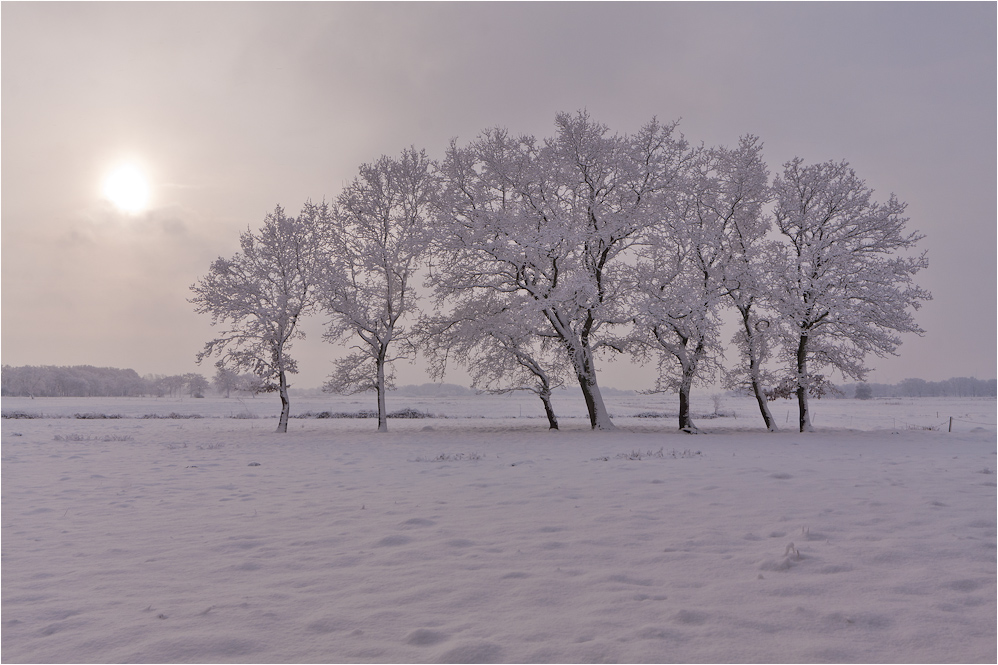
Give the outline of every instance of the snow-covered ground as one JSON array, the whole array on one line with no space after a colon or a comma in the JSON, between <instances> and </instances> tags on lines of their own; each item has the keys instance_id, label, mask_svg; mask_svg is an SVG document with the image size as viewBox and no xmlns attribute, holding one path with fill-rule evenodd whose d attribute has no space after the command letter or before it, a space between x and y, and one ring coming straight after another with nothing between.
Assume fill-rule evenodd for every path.
<instances>
[{"instance_id":1,"label":"snow-covered ground","mask_svg":"<svg viewBox=\"0 0 998 665\"><path fill-rule=\"evenodd\" d=\"M819 428L843 428L865 430L934 428L948 430L953 416L953 431L969 431L977 427L996 429L996 399L920 398L891 398L870 400L812 400L812 423ZM277 420L281 404L275 394L254 397L162 398L2 398L2 413L18 412L51 417L71 417L75 414L99 414L138 418L145 416L194 415L219 418L248 417ZM534 396L520 393L506 396L426 397L389 394L387 410L413 409L441 417L483 419L510 418L545 419L541 401ZM752 398L722 396L717 406L709 395L694 395L693 414L712 414L717 411L728 416L720 419L696 419L699 426L708 431L720 429L757 429L763 427L758 408ZM629 423L626 419L641 414L670 414L655 426L667 431L677 424L678 398L674 395L635 395L605 395L604 400L618 425ZM354 413L376 409L375 399L369 394L352 396L292 397L291 417L310 412ZM560 420L589 422L580 391L561 390L554 393L553 404ZM795 401L779 400L770 404L773 415L784 429L796 427L797 410ZM260 422L259 428L271 427L269 422ZM370 424L359 424L361 430L370 428ZM647 424L652 419L640 419Z\"/></svg>"},{"instance_id":2,"label":"snow-covered ground","mask_svg":"<svg viewBox=\"0 0 998 665\"><path fill-rule=\"evenodd\" d=\"M996 400L822 400L815 403L816 434L795 434L792 404L773 403L784 432L767 435L750 401L724 397L719 411L737 416L698 421L706 435L678 435L674 418L631 418L636 413L676 411L662 396L608 397L620 432L589 432L581 406L566 398L556 402L564 429L549 433L536 398L394 398L389 409L416 408L449 418L390 421L391 433L378 435L370 419L294 419L286 435L275 434L276 396L252 399L156 400L2 399L2 409L54 417L2 421L2 646L4 662L752 662L996 662ZM370 409L370 398L295 399L292 412ZM68 417L75 413L122 414L124 419L85 420ZM152 414L198 413L201 419L141 419Z\"/></svg>"}]
</instances>

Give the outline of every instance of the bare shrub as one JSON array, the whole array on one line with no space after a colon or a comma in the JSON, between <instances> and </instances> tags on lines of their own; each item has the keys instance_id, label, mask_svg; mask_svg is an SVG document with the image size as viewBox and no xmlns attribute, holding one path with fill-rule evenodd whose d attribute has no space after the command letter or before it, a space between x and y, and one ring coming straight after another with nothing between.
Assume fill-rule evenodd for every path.
<instances>
[{"instance_id":1,"label":"bare shrub","mask_svg":"<svg viewBox=\"0 0 998 665\"><path fill-rule=\"evenodd\" d=\"M441 454L433 458L418 457L411 461L418 462L435 462L458 461L478 461L484 459L484 455L477 453L471 453L469 454L461 453L455 454Z\"/></svg>"},{"instance_id":2,"label":"bare shrub","mask_svg":"<svg viewBox=\"0 0 998 665\"><path fill-rule=\"evenodd\" d=\"M44 416L40 414L29 413L22 411L5 411L0 414L0 418L5 419L37 419L44 418Z\"/></svg>"},{"instance_id":3,"label":"bare shrub","mask_svg":"<svg viewBox=\"0 0 998 665\"><path fill-rule=\"evenodd\" d=\"M141 417L143 419L200 419L205 417L199 414L181 414L174 412L172 412L166 415L156 414L147 414Z\"/></svg>"}]
</instances>

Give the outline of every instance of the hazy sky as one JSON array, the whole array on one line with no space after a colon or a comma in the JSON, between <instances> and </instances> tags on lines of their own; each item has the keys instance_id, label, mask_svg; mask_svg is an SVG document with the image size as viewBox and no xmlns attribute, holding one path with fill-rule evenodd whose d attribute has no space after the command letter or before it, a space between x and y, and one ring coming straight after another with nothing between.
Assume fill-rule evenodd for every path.
<instances>
[{"instance_id":1,"label":"hazy sky","mask_svg":"<svg viewBox=\"0 0 998 665\"><path fill-rule=\"evenodd\" d=\"M649 119L681 120L680 129L693 143L732 144L744 133L759 135L772 171L796 155L810 162L847 159L882 201L892 192L909 204L910 228L924 233L931 266L918 280L935 295L917 315L925 337L906 336L899 358L871 359L871 381L894 382L912 375L936 381L953 376L996 376L996 3L833 3L829 4L619 3L4 3L0 5L2 116L2 363L132 367L141 374L213 373L213 366L195 367L194 355L213 334L207 317L194 314L188 289L219 255L232 255L246 226L258 227L277 203L295 214L305 200L333 199L361 164L414 145L439 158L451 137L465 143L496 124L541 137L553 135L556 112L584 109L617 132L633 132ZM127 160L144 170L151 183L150 208L137 216L122 213L103 198L105 175ZM308 324L309 339L295 344L301 388L321 385L337 350L321 341L322 320ZM600 380L608 386L648 388L654 371L603 363ZM402 365L400 384L426 381L418 366Z\"/></svg>"}]
</instances>

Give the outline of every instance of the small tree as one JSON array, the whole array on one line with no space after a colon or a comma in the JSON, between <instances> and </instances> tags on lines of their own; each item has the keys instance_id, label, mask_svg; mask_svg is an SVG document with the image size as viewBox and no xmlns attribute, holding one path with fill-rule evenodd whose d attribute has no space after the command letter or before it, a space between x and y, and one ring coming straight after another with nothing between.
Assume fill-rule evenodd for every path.
<instances>
[{"instance_id":1,"label":"small tree","mask_svg":"<svg viewBox=\"0 0 998 665\"><path fill-rule=\"evenodd\" d=\"M424 151L405 150L398 159L383 157L374 163L361 166L359 176L339 196L335 207L323 214L328 257L320 291L321 306L332 317L324 337L333 343L359 337L352 353L336 363L336 370L324 388L330 392L351 393L373 390L377 393L378 431L387 431L386 391L393 386L395 361L412 356L414 345L404 323L415 310L415 273L422 266L431 234L427 211L436 193L436 181L432 173L432 165Z\"/></svg>"},{"instance_id":2,"label":"small tree","mask_svg":"<svg viewBox=\"0 0 998 665\"><path fill-rule=\"evenodd\" d=\"M220 362L216 362L216 373L211 382L219 392L224 394L225 398L229 398L230 394L233 389L238 389L239 381L239 376L237 372L225 368Z\"/></svg>"},{"instance_id":3,"label":"small tree","mask_svg":"<svg viewBox=\"0 0 998 665\"><path fill-rule=\"evenodd\" d=\"M930 391L928 382L923 379L917 378L906 378L897 384L897 389L902 396L909 397L918 397L929 396Z\"/></svg>"},{"instance_id":4,"label":"small tree","mask_svg":"<svg viewBox=\"0 0 998 665\"><path fill-rule=\"evenodd\" d=\"M861 383L856 386L855 391L855 399L864 400L868 400L873 398L872 390L871 386L865 383Z\"/></svg>"},{"instance_id":5,"label":"small tree","mask_svg":"<svg viewBox=\"0 0 998 665\"><path fill-rule=\"evenodd\" d=\"M203 375L196 373L186 373L183 377L188 393L191 397L195 397L199 398L204 397L204 391L208 388L209 384L208 380Z\"/></svg>"},{"instance_id":6,"label":"small tree","mask_svg":"<svg viewBox=\"0 0 998 665\"><path fill-rule=\"evenodd\" d=\"M894 255L897 251L912 249L923 236L906 232L905 204L891 195L885 204L872 201L872 192L845 162L806 165L798 158L785 164L783 174L774 181L776 226L785 240L772 302L781 319L782 358L791 366L787 381L797 395L800 413L800 432L812 431L807 398L827 390L826 381L816 370L825 367L840 371L844 376L862 381L866 376L865 356L871 352L878 356L894 355L901 341L897 333L922 333L909 309L916 310L932 296L913 282L914 275L928 264L924 253L911 257Z\"/></svg>"},{"instance_id":7,"label":"small tree","mask_svg":"<svg viewBox=\"0 0 998 665\"><path fill-rule=\"evenodd\" d=\"M171 375L160 377L156 383L161 389L172 397L177 393L181 391L184 385L184 379L183 375Z\"/></svg>"},{"instance_id":8,"label":"small tree","mask_svg":"<svg viewBox=\"0 0 998 665\"><path fill-rule=\"evenodd\" d=\"M262 390L279 392L282 406L277 432L286 432L290 409L287 374L297 372L297 363L289 356L292 340L304 338L304 333L299 327L300 319L314 310L319 238L316 231L316 207L308 204L300 217L288 217L280 206L266 216L263 227L255 234L248 229L240 237L241 250L230 259L220 258L213 262L207 275L190 288L196 295L189 300L198 312L211 315L213 325L228 323L229 327L208 343L197 356L198 363L214 355L221 355L218 366L235 370L248 370L263 380Z\"/></svg>"}]
</instances>

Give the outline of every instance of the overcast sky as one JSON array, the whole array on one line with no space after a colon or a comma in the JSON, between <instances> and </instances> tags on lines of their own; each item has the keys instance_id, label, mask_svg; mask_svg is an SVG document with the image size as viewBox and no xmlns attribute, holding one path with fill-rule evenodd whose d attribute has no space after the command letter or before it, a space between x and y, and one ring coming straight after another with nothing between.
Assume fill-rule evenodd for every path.
<instances>
[{"instance_id":1,"label":"overcast sky","mask_svg":"<svg viewBox=\"0 0 998 665\"><path fill-rule=\"evenodd\" d=\"M870 359L871 381L894 382L905 378L996 377L996 3L636 3L302 3L2 3L2 40L2 363L132 367L140 373L214 372L193 358L213 332L207 317L194 314L189 289L216 257L237 252L239 232L259 226L276 203L295 213L306 199L333 199L361 164L414 145L439 158L451 137L465 143L496 124L541 137L553 135L556 112L583 110L618 133L631 133L654 116L664 121L681 119L680 129L691 142L729 145L748 132L762 137L771 171L797 155L809 162L847 159L882 201L892 192L909 205L910 228L924 233L931 266L918 279L935 297L917 315L925 337L906 336L898 358ZM121 213L103 197L102 182L109 171L127 160L140 166L151 181L150 208L137 216ZM309 340L295 343L300 388L321 385L337 350L320 340L322 321L308 324ZM622 388L651 388L654 372L603 362L601 383ZM420 367L401 366L399 383L423 383Z\"/></svg>"}]
</instances>

